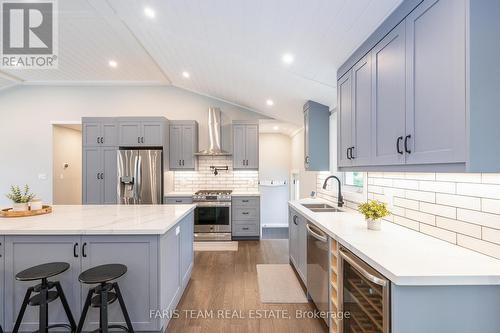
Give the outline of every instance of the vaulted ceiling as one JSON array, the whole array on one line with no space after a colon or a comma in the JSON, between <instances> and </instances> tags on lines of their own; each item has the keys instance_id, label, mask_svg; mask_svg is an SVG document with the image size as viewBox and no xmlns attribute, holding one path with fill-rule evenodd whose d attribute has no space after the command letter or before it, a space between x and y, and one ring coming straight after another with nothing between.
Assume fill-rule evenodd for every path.
<instances>
[{"instance_id":1,"label":"vaulted ceiling","mask_svg":"<svg viewBox=\"0 0 500 333\"><path fill-rule=\"evenodd\" d=\"M59 68L55 70L29 70L19 69L0 72L0 89L16 84L110 84L114 85L131 84L172 85L227 101L280 120L300 124L302 120L301 111L303 103L309 99L331 106L336 105L336 69L399 4L401 0L141 0L59 0ZM285 53L293 54L294 62L286 66L281 60ZM154 13L154 17L145 16L145 7ZM108 65L110 59L118 62L115 69ZM269 99L275 103L271 107L265 103ZM182 72L189 72L189 78L183 77Z\"/></svg>"}]
</instances>

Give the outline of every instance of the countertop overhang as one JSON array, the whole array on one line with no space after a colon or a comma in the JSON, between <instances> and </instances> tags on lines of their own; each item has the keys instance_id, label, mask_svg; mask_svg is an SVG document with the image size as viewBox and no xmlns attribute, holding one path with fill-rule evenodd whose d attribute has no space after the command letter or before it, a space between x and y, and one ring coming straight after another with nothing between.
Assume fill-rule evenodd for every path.
<instances>
[{"instance_id":1,"label":"countertop overhang","mask_svg":"<svg viewBox=\"0 0 500 333\"><path fill-rule=\"evenodd\" d=\"M196 205L190 204L180 205L55 205L51 214L20 218L0 218L0 235L148 235L155 234L160 235L165 233L195 209Z\"/></svg>"},{"instance_id":2,"label":"countertop overhang","mask_svg":"<svg viewBox=\"0 0 500 333\"><path fill-rule=\"evenodd\" d=\"M363 216L357 212L346 208L346 212L328 213L315 213L304 207L302 203L330 202L319 199L304 199L289 202L289 206L295 210L330 236L338 241L346 248L384 275L396 285L413 286L466 285L500 285L500 260L463 248L392 223L383 221L381 231L368 230Z\"/></svg>"}]
</instances>

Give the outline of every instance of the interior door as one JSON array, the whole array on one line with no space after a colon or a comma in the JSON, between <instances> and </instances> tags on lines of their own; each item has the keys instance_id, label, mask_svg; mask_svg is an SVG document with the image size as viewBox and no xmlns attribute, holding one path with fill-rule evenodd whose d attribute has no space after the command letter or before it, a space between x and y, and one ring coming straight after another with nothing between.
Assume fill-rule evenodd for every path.
<instances>
[{"instance_id":1,"label":"interior door","mask_svg":"<svg viewBox=\"0 0 500 333\"><path fill-rule=\"evenodd\" d=\"M353 135L352 164L356 166L363 166L370 165L371 161L371 130L372 82L371 57L368 55L359 61L353 68L353 124Z\"/></svg>"},{"instance_id":2,"label":"interior door","mask_svg":"<svg viewBox=\"0 0 500 333\"><path fill-rule=\"evenodd\" d=\"M194 141L195 139L195 130L194 126L190 125L183 125L182 128L182 167L188 169L195 169L195 159L194 155L195 153L194 149L195 145Z\"/></svg>"},{"instance_id":3,"label":"interior door","mask_svg":"<svg viewBox=\"0 0 500 333\"><path fill-rule=\"evenodd\" d=\"M238 169L242 169L246 168L246 129L245 125L234 125L233 128L233 168Z\"/></svg>"},{"instance_id":4,"label":"interior door","mask_svg":"<svg viewBox=\"0 0 500 333\"><path fill-rule=\"evenodd\" d=\"M341 167L351 166L351 161L349 151L352 146L352 129L353 125L352 120L353 119L352 112L352 72L350 71L339 80L338 85L338 139L338 166Z\"/></svg>"},{"instance_id":5,"label":"interior door","mask_svg":"<svg viewBox=\"0 0 500 333\"><path fill-rule=\"evenodd\" d=\"M466 0L429 0L424 2L406 18L407 87L406 130L408 151L406 158L406 164L447 163L466 162L466 138L465 134L466 114L466 47L465 43L466 19Z\"/></svg>"},{"instance_id":6,"label":"interior door","mask_svg":"<svg viewBox=\"0 0 500 333\"><path fill-rule=\"evenodd\" d=\"M83 193L82 198L83 204L101 204L102 200L102 184L100 179L101 167L101 149L97 147L85 147L83 150Z\"/></svg>"},{"instance_id":7,"label":"interior door","mask_svg":"<svg viewBox=\"0 0 500 333\"><path fill-rule=\"evenodd\" d=\"M178 125L171 125L169 132L169 161L170 169L182 169L182 137L183 139L182 130L182 126Z\"/></svg>"},{"instance_id":8,"label":"interior door","mask_svg":"<svg viewBox=\"0 0 500 333\"><path fill-rule=\"evenodd\" d=\"M258 125L247 125L246 128L246 167L249 169L259 169L259 150Z\"/></svg>"},{"instance_id":9,"label":"interior door","mask_svg":"<svg viewBox=\"0 0 500 333\"><path fill-rule=\"evenodd\" d=\"M372 75L373 83L372 87L373 91L372 95L373 99L372 112L372 158L373 164L380 165L388 165L403 164L405 161L403 142L405 134L405 27L404 21L391 31L372 51Z\"/></svg>"}]
</instances>

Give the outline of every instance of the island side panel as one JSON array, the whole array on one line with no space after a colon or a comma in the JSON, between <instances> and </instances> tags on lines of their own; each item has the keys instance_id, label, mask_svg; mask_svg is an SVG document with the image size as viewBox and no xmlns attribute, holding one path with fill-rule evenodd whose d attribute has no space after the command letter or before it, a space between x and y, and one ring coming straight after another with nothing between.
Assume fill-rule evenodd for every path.
<instances>
[{"instance_id":1,"label":"island side panel","mask_svg":"<svg viewBox=\"0 0 500 333\"><path fill-rule=\"evenodd\" d=\"M392 326L392 333L468 333L472 332L491 333L500 333L500 318L498 310L500 306L500 286L399 286L391 284L392 297L391 302L392 314L391 318Z\"/></svg>"},{"instance_id":2,"label":"island side panel","mask_svg":"<svg viewBox=\"0 0 500 333\"><path fill-rule=\"evenodd\" d=\"M175 315L175 311L179 301L189 281L192 271L194 254L193 251L193 243L194 213L191 212L164 235L160 236L159 247L159 268L160 282L159 286L160 290L160 306L153 315L159 319L161 323L160 327L163 331L167 327L171 317Z\"/></svg>"},{"instance_id":3,"label":"island side panel","mask_svg":"<svg viewBox=\"0 0 500 333\"><path fill-rule=\"evenodd\" d=\"M158 235L116 235L114 236L82 236L82 271L100 265L114 263L119 263L127 266L127 273L117 280L135 331L158 331L158 322L150 316L150 310L158 307L158 273L157 269L158 251ZM110 306L108 310L109 324L125 325L119 306ZM88 331L97 329L99 325L99 316L97 311L89 311L84 329ZM82 305L89 290L89 285L82 285Z\"/></svg>"}]
</instances>

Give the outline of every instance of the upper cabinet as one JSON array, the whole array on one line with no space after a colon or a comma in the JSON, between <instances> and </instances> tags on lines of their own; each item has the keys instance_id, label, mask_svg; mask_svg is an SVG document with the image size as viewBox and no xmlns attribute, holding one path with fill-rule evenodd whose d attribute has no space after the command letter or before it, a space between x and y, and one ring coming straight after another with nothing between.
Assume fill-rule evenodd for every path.
<instances>
[{"instance_id":1,"label":"upper cabinet","mask_svg":"<svg viewBox=\"0 0 500 333\"><path fill-rule=\"evenodd\" d=\"M304 166L306 171L329 171L329 117L330 115L328 106L323 105L309 100L303 107L304 115Z\"/></svg>"},{"instance_id":2,"label":"upper cabinet","mask_svg":"<svg viewBox=\"0 0 500 333\"><path fill-rule=\"evenodd\" d=\"M114 118L109 118L101 117L97 118L87 117L83 117L82 120L83 146L87 147L110 146L116 146L117 144L118 135L117 124Z\"/></svg>"},{"instance_id":3,"label":"upper cabinet","mask_svg":"<svg viewBox=\"0 0 500 333\"><path fill-rule=\"evenodd\" d=\"M165 128L167 123L165 118L159 117L158 118L154 117L141 118L137 117L131 117L129 118L119 118L118 123L118 145L122 147L135 147L146 146L150 147L157 146L163 146L165 142Z\"/></svg>"},{"instance_id":4,"label":"upper cabinet","mask_svg":"<svg viewBox=\"0 0 500 333\"><path fill-rule=\"evenodd\" d=\"M233 169L252 169L257 170L259 167L259 129L258 124L239 122L233 122Z\"/></svg>"},{"instance_id":5,"label":"upper cabinet","mask_svg":"<svg viewBox=\"0 0 500 333\"><path fill-rule=\"evenodd\" d=\"M196 121L171 121L169 127L169 165L171 170L194 170L196 167L196 159L195 154L198 150L198 125Z\"/></svg>"},{"instance_id":6,"label":"upper cabinet","mask_svg":"<svg viewBox=\"0 0 500 333\"><path fill-rule=\"evenodd\" d=\"M492 86L494 78L500 75L496 61L490 52L498 53L500 48L484 36L492 36L491 28L500 31L500 24L497 18L500 13L500 7L492 2L457 0L425 0L417 6L406 0L369 38L340 69L337 88L338 100L338 158L340 171L441 171L500 172L500 148L491 143L500 141L500 133L493 124L500 123L500 113L491 111L497 108L497 99ZM488 73L487 66L497 74Z\"/></svg>"}]
</instances>

